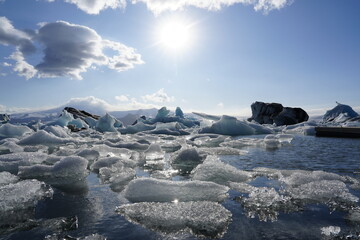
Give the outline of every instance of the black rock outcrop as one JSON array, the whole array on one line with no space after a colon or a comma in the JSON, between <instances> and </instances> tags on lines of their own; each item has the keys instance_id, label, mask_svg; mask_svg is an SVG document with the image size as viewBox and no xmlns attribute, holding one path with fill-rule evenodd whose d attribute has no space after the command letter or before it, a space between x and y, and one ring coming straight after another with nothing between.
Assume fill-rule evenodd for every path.
<instances>
[{"instance_id":1,"label":"black rock outcrop","mask_svg":"<svg viewBox=\"0 0 360 240\"><path fill-rule=\"evenodd\" d=\"M303 122L308 120L309 118L308 114L303 109L299 108L284 107L279 103L272 103L256 102L251 105L252 113L252 117L247 120L251 121L255 121L261 124L274 124L278 126L285 125L291 125Z\"/></svg>"},{"instance_id":2,"label":"black rock outcrop","mask_svg":"<svg viewBox=\"0 0 360 240\"><path fill-rule=\"evenodd\" d=\"M89 113L85 111L76 109L71 107L66 107L63 109L67 111L67 112L72 114L75 119L78 118L83 119L81 120L85 120L88 117L92 118L96 120L97 120L101 117L100 116Z\"/></svg>"}]
</instances>

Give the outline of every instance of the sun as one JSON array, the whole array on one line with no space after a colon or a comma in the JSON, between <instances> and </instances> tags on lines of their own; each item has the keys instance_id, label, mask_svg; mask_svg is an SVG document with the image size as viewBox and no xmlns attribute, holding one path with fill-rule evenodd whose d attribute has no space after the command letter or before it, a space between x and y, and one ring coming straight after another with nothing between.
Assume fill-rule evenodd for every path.
<instances>
[{"instance_id":1,"label":"sun","mask_svg":"<svg viewBox=\"0 0 360 240\"><path fill-rule=\"evenodd\" d=\"M159 29L158 37L160 45L164 46L166 49L177 52L186 48L191 44L192 38L192 25L185 22L179 19L173 19L168 21L167 21L162 24Z\"/></svg>"}]
</instances>

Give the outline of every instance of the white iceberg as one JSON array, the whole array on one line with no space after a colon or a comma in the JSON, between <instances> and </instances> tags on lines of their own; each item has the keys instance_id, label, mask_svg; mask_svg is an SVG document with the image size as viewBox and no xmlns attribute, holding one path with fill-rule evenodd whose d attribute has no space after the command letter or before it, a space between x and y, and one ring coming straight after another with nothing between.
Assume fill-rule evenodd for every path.
<instances>
[{"instance_id":1,"label":"white iceberg","mask_svg":"<svg viewBox=\"0 0 360 240\"><path fill-rule=\"evenodd\" d=\"M0 172L0 187L4 185L6 185L11 183L15 183L19 181L19 177L8 172Z\"/></svg>"},{"instance_id":2,"label":"white iceberg","mask_svg":"<svg viewBox=\"0 0 360 240\"><path fill-rule=\"evenodd\" d=\"M22 139L17 143L20 145L56 145L65 144L70 142L74 142L75 140L68 138L64 138L58 137L54 135L43 130L39 130L38 132L33 133L33 134Z\"/></svg>"},{"instance_id":3,"label":"white iceberg","mask_svg":"<svg viewBox=\"0 0 360 240\"><path fill-rule=\"evenodd\" d=\"M107 112L107 114L99 119L96 124L96 130L100 131L101 132L117 132L117 128L122 126L122 123L114 117L110 115Z\"/></svg>"},{"instance_id":4,"label":"white iceberg","mask_svg":"<svg viewBox=\"0 0 360 240\"><path fill-rule=\"evenodd\" d=\"M0 155L0 171L7 171L11 173L17 174L19 166L27 166L35 164L37 164L45 162L48 157L48 155L43 153L35 152L22 152L18 153L14 153L2 155Z\"/></svg>"},{"instance_id":5,"label":"white iceberg","mask_svg":"<svg viewBox=\"0 0 360 240\"><path fill-rule=\"evenodd\" d=\"M16 125L11 124L9 123L5 123L7 124L0 125L0 138L16 138L21 137L25 135L33 132L33 130L26 126Z\"/></svg>"},{"instance_id":6,"label":"white iceberg","mask_svg":"<svg viewBox=\"0 0 360 240\"><path fill-rule=\"evenodd\" d=\"M19 171L18 175L22 178L33 179L33 178L44 181L55 186L62 186L67 185L81 181L85 179L88 174L87 168L88 162L87 160L81 157L75 156L71 156L69 157L65 157L63 158L52 166L39 164L31 166L23 166L19 167Z\"/></svg>"},{"instance_id":7,"label":"white iceberg","mask_svg":"<svg viewBox=\"0 0 360 240\"><path fill-rule=\"evenodd\" d=\"M10 216L7 215L17 211L35 207L38 201L46 197L51 197L53 193L52 189L44 183L36 180L26 180L15 183L11 183L7 185L0 187L0 222Z\"/></svg>"},{"instance_id":8,"label":"white iceberg","mask_svg":"<svg viewBox=\"0 0 360 240\"><path fill-rule=\"evenodd\" d=\"M165 154L166 153L162 150L160 145L158 144L151 144L144 153L145 155L146 160L152 160L163 159Z\"/></svg>"},{"instance_id":9,"label":"white iceberg","mask_svg":"<svg viewBox=\"0 0 360 240\"><path fill-rule=\"evenodd\" d=\"M121 206L116 209L118 213L126 217L127 220L140 224L149 229L167 233L174 233L182 231L190 231L193 235L215 238L222 237L231 221L232 213L219 204L214 202L200 201L202 202L187 202L165 203L141 203L129 204Z\"/></svg>"},{"instance_id":10,"label":"white iceberg","mask_svg":"<svg viewBox=\"0 0 360 240\"><path fill-rule=\"evenodd\" d=\"M122 193L125 198L132 202L167 202L178 201L182 202L187 201L223 201L227 196L228 187L216 184L216 183L200 181L173 181L145 178L140 178L131 181L127 186Z\"/></svg>"},{"instance_id":11,"label":"white iceberg","mask_svg":"<svg viewBox=\"0 0 360 240\"><path fill-rule=\"evenodd\" d=\"M218 134L234 136L243 135L252 135L256 133L255 129L248 124L247 122L238 120L234 117L223 115L220 120L211 125L211 127L207 127L200 129L199 133L214 133Z\"/></svg>"},{"instance_id":12,"label":"white iceberg","mask_svg":"<svg viewBox=\"0 0 360 240\"><path fill-rule=\"evenodd\" d=\"M224 163L220 161L217 157L213 156L208 156L204 162L196 167L191 173L193 181L194 180L209 181L214 182L220 184L226 184L229 182L245 182L252 178L252 174L248 172L240 170L230 165Z\"/></svg>"}]
</instances>

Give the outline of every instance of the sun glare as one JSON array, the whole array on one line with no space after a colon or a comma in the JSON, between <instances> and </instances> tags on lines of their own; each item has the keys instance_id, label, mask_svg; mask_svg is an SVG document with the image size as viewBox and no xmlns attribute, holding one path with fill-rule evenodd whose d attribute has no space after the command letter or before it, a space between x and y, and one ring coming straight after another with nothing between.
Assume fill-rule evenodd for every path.
<instances>
[{"instance_id":1,"label":"sun glare","mask_svg":"<svg viewBox=\"0 0 360 240\"><path fill-rule=\"evenodd\" d=\"M159 40L160 44L170 50L175 51L183 50L187 47L188 47L191 42L191 25L181 21L181 20L176 19L178 20L173 20L166 22L160 27L159 34Z\"/></svg>"}]
</instances>

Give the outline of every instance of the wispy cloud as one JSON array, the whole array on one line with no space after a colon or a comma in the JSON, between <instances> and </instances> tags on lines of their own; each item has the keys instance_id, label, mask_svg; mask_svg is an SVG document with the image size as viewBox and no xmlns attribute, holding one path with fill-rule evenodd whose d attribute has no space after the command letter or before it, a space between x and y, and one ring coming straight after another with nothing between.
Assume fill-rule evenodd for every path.
<instances>
[{"instance_id":1,"label":"wispy cloud","mask_svg":"<svg viewBox=\"0 0 360 240\"><path fill-rule=\"evenodd\" d=\"M115 98L117 101L124 102L128 102L130 99L125 95L118 95L120 96L115 96Z\"/></svg>"},{"instance_id":2,"label":"wispy cloud","mask_svg":"<svg viewBox=\"0 0 360 240\"><path fill-rule=\"evenodd\" d=\"M89 14L98 14L102 11L109 8L113 9L126 8L127 2L131 2L133 4L142 3L146 4L147 8L155 14L157 15L164 12L169 11L178 11L183 10L188 7L195 7L213 11L221 10L224 7L230 6L235 4L252 5L255 11L260 11L266 14L273 10L278 10L286 6L291 4L293 0L126 0L62 0L68 3L74 4L80 9L85 12ZM56 0L46 0L49 2L53 2Z\"/></svg>"},{"instance_id":3,"label":"wispy cloud","mask_svg":"<svg viewBox=\"0 0 360 240\"><path fill-rule=\"evenodd\" d=\"M162 87L160 90L152 94L148 95L142 96L143 101L147 102L162 103L168 103L173 102L175 101L175 97L171 96L168 95Z\"/></svg>"},{"instance_id":4,"label":"wispy cloud","mask_svg":"<svg viewBox=\"0 0 360 240\"><path fill-rule=\"evenodd\" d=\"M63 21L59 21L52 23L41 23L39 29L31 36L26 32L16 29L6 17L0 17L0 44L7 46L15 46L15 52L8 58L15 61L14 71L28 79L36 76L41 78L52 77L69 77L75 79L82 79L81 73L83 73L95 65L102 66L106 66L111 69L121 72L136 67L134 65L143 64L140 54L136 53L136 50L121 43L104 39L94 30L86 26L73 24ZM44 56L40 63L34 66L30 64L26 61L26 56L36 51L34 41L39 43L44 47L43 52ZM108 55L103 52L106 48L114 50L115 55Z\"/></svg>"},{"instance_id":5,"label":"wispy cloud","mask_svg":"<svg viewBox=\"0 0 360 240\"><path fill-rule=\"evenodd\" d=\"M195 7L205 9L212 11L220 10L224 7L230 6L236 4L253 5L255 11L260 11L266 14L273 10L278 10L292 3L292 0L195 0L197 1L191 0L132 0L132 4L141 3L146 4L147 8L155 14L159 14L163 12L170 11L176 11L183 10L187 7Z\"/></svg>"},{"instance_id":6,"label":"wispy cloud","mask_svg":"<svg viewBox=\"0 0 360 240\"><path fill-rule=\"evenodd\" d=\"M223 108L224 106L225 105L221 102L217 104L217 107Z\"/></svg>"}]
</instances>

